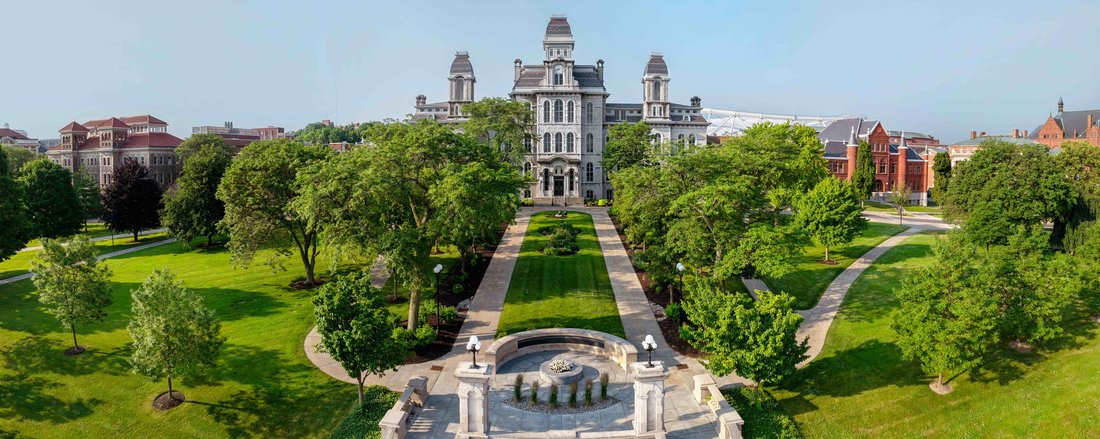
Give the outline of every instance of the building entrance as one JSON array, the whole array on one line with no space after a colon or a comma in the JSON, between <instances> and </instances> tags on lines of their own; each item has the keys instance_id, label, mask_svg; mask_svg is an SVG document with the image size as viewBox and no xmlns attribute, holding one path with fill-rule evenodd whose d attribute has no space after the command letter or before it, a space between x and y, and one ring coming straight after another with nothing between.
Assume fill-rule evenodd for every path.
<instances>
[{"instance_id":1,"label":"building entrance","mask_svg":"<svg viewBox=\"0 0 1100 439\"><path fill-rule=\"evenodd\" d=\"M564 191L565 185L563 176L555 176L553 181L554 187L553 196L563 196L565 195Z\"/></svg>"}]
</instances>

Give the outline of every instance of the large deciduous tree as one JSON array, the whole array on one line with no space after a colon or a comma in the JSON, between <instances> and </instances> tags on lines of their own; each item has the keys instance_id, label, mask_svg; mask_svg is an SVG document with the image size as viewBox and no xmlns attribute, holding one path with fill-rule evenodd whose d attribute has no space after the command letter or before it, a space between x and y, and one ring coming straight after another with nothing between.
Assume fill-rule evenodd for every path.
<instances>
[{"instance_id":1,"label":"large deciduous tree","mask_svg":"<svg viewBox=\"0 0 1100 439\"><path fill-rule=\"evenodd\" d=\"M314 271L318 255L322 249L321 236L327 223L321 215L325 212L304 212L294 205L302 193L298 174L313 165L323 162L332 151L326 146L305 146L298 142L286 140L257 141L245 147L232 162L222 179L216 197L225 203L225 214L220 224L230 236L228 247L236 264L247 266L261 250L269 249L273 251L266 263L277 268L282 258L296 251L305 269L305 284L311 286L316 284Z\"/></svg>"},{"instance_id":2,"label":"large deciduous tree","mask_svg":"<svg viewBox=\"0 0 1100 439\"><path fill-rule=\"evenodd\" d=\"M133 159L125 159L121 165L115 169L111 180L103 192L103 220L110 230L121 232L128 231L132 233L136 242L139 232L144 229L158 227L160 223L159 211L162 207L162 191L157 182L150 178L148 168Z\"/></svg>"},{"instance_id":3,"label":"large deciduous tree","mask_svg":"<svg viewBox=\"0 0 1100 439\"><path fill-rule=\"evenodd\" d=\"M295 140L308 144L322 146L326 146L331 143L345 142L352 143L359 143L362 139L362 134L355 126L351 125L338 126L319 122L315 122L310 124L294 133Z\"/></svg>"},{"instance_id":4,"label":"large deciduous tree","mask_svg":"<svg viewBox=\"0 0 1100 439\"><path fill-rule=\"evenodd\" d=\"M225 214L225 203L216 197L218 186L232 159L225 148L214 145L206 145L197 151L192 153L184 163L181 174L174 187L165 194L161 220L171 235L187 247L195 237L206 237L207 246L211 245L219 223Z\"/></svg>"},{"instance_id":5,"label":"large deciduous tree","mask_svg":"<svg viewBox=\"0 0 1100 439\"><path fill-rule=\"evenodd\" d=\"M19 179L25 187L25 202L27 209L29 223L33 230L34 237L53 238L71 235L79 231L83 223L83 210L76 192L73 187L73 177L70 171L50 161L38 160L29 163L21 169Z\"/></svg>"},{"instance_id":6,"label":"large deciduous tree","mask_svg":"<svg viewBox=\"0 0 1100 439\"><path fill-rule=\"evenodd\" d=\"M869 143L865 141L861 141L858 146L855 167L853 170L851 181L857 195L860 199L861 203L871 197L874 189L875 177L875 171L876 171L871 148Z\"/></svg>"},{"instance_id":7,"label":"large deciduous tree","mask_svg":"<svg viewBox=\"0 0 1100 439\"><path fill-rule=\"evenodd\" d=\"M185 164L188 158L207 147L214 147L223 150L225 154L231 157L237 152L235 147L225 144L225 137L215 134L193 134L178 145L175 149L176 158L178 163Z\"/></svg>"},{"instance_id":8,"label":"large deciduous tree","mask_svg":"<svg viewBox=\"0 0 1100 439\"><path fill-rule=\"evenodd\" d=\"M932 197L939 204L946 195L947 191L950 186L950 182L952 175L952 165L950 156L946 153L940 153L935 156L933 163L934 185L932 189Z\"/></svg>"},{"instance_id":9,"label":"large deciduous tree","mask_svg":"<svg viewBox=\"0 0 1100 439\"><path fill-rule=\"evenodd\" d=\"M829 248L850 243L867 225L867 221L863 218L859 199L850 183L834 178L826 178L796 202L797 211L795 217L795 224L809 234L814 241L825 247L825 263L829 262Z\"/></svg>"},{"instance_id":10,"label":"large deciduous tree","mask_svg":"<svg viewBox=\"0 0 1100 439\"><path fill-rule=\"evenodd\" d=\"M99 185L89 171L84 168L80 168L74 175L73 185L78 197L81 206L84 226L85 231L87 231L87 219L98 217L102 213L101 193Z\"/></svg>"},{"instance_id":11,"label":"large deciduous tree","mask_svg":"<svg viewBox=\"0 0 1100 439\"><path fill-rule=\"evenodd\" d=\"M608 139L603 152L602 166L605 172L611 173L623 169L647 162L653 139L651 127L643 121L632 124L617 124L610 127L608 134Z\"/></svg>"},{"instance_id":12,"label":"large deciduous tree","mask_svg":"<svg viewBox=\"0 0 1100 439\"><path fill-rule=\"evenodd\" d=\"M109 269L98 262L96 247L87 236L75 236L67 241L43 239L43 250L31 264L31 272L36 275L32 278L38 292L39 299L73 336L73 347L67 350L65 354L74 355L84 352L84 348L77 343L76 332L77 325L87 325L106 318L106 307L111 304L110 288L108 280Z\"/></svg>"},{"instance_id":13,"label":"large deciduous tree","mask_svg":"<svg viewBox=\"0 0 1100 439\"><path fill-rule=\"evenodd\" d=\"M535 122L535 115L528 103L496 97L497 98L485 98L479 101L467 104L461 108L469 117L462 125L464 132L490 145L490 147L501 151L503 157L514 166L521 166L525 153L533 151L526 151L523 145L528 144L533 148L537 140L532 138Z\"/></svg>"},{"instance_id":14,"label":"large deciduous tree","mask_svg":"<svg viewBox=\"0 0 1100 439\"><path fill-rule=\"evenodd\" d=\"M0 149L7 155L7 171L13 176L18 175L20 170L28 163L35 160L44 160L44 156L37 156L32 152L22 147L4 144L0 145Z\"/></svg>"},{"instance_id":15,"label":"large deciduous tree","mask_svg":"<svg viewBox=\"0 0 1100 439\"><path fill-rule=\"evenodd\" d=\"M168 389L166 400L160 402L162 408L171 408L184 399L182 394L173 390L173 378L191 373L214 364L225 339L220 333L220 324L213 311L203 305L201 296L189 290L168 269L156 269L140 288L132 291L132 317L128 329L134 341L133 348L129 361L135 372L157 379L167 378Z\"/></svg>"},{"instance_id":16,"label":"large deciduous tree","mask_svg":"<svg viewBox=\"0 0 1100 439\"><path fill-rule=\"evenodd\" d=\"M352 376L357 380L360 405L364 402L364 381L368 375L381 375L402 365L409 351L403 336L395 332L397 322L380 301L381 292L372 289L370 277L361 275L351 275L338 278L321 286L313 299L317 329L321 337L320 347L342 366Z\"/></svg>"},{"instance_id":17,"label":"large deciduous tree","mask_svg":"<svg viewBox=\"0 0 1100 439\"><path fill-rule=\"evenodd\" d=\"M1100 215L1100 149L1086 142L1075 141L1062 143L1060 153L1054 156L1054 160L1062 175L1064 175L1071 190L1070 199L1060 216L1055 220L1052 240L1071 253L1085 237L1085 228L1092 226Z\"/></svg>"},{"instance_id":18,"label":"large deciduous tree","mask_svg":"<svg viewBox=\"0 0 1100 439\"><path fill-rule=\"evenodd\" d=\"M24 192L22 184L15 180L9 170L6 151L0 150L0 261L6 260L24 247L31 235L31 226L27 223L26 212L26 207L24 203Z\"/></svg>"},{"instance_id":19,"label":"large deciduous tree","mask_svg":"<svg viewBox=\"0 0 1100 439\"><path fill-rule=\"evenodd\" d=\"M453 165L446 170L440 183L432 188L429 194L433 203L438 206L441 216L452 219L450 225L441 229L440 244L455 246L459 252L460 269L466 273L470 253L478 246L490 244L503 225L512 221L520 205L517 192L527 181L509 164L501 162L480 161L464 165Z\"/></svg>"}]
</instances>

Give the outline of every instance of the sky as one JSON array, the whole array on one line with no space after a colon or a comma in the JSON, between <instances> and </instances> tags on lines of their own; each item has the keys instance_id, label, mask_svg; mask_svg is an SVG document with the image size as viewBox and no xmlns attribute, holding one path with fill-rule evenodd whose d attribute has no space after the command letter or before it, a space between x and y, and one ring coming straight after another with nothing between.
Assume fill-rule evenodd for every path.
<instances>
[{"instance_id":1,"label":"sky","mask_svg":"<svg viewBox=\"0 0 1100 439\"><path fill-rule=\"evenodd\" d=\"M783 1L464 1L308 2L256 1L8 1L0 5L0 48L4 53L0 76L0 120L37 138L57 137L57 130L68 122L149 113L168 122L171 133L184 137L196 126L232 121L236 127L284 126L288 131L325 118L341 123L400 118L412 112L416 94L425 94L430 102L446 100L448 68L456 50L469 51L475 73L477 97L506 96L513 82L513 59L539 64L545 24L552 14L567 14L576 42L574 57L581 65L604 59L609 102L641 102L641 75L650 52L662 52L670 68L672 101L684 103L698 95L706 108L799 115L859 115L882 120L888 129L926 132L949 144L966 138L971 130L1008 134L1014 128L1031 130L1043 123L1063 96L1067 110L1100 108L1100 1L932 0L902 2L881 0Z\"/></svg>"}]
</instances>

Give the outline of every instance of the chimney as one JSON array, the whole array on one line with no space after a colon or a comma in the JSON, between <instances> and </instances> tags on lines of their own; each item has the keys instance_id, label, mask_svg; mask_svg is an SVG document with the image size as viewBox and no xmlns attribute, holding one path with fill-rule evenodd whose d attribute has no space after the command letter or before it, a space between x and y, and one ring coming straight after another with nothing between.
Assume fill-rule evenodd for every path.
<instances>
[{"instance_id":1,"label":"chimney","mask_svg":"<svg viewBox=\"0 0 1100 439\"><path fill-rule=\"evenodd\" d=\"M986 132L982 131L984 132L979 132L979 136L982 137L986 136Z\"/></svg>"},{"instance_id":2,"label":"chimney","mask_svg":"<svg viewBox=\"0 0 1100 439\"><path fill-rule=\"evenodd\" d=\"M690 105L693 107L701 107L701 98L697 96L693 96L690 100Z\"/></svg>"},{"instance_id":3,"label":"chimney","mask_svg":"<svg viewBox=\"0 0 1100 439\"><path fill-rule=\"evenodd\" d=\"M977 132L975 131L971 131L970 134L970 139L975 139L977 136Z\"/></svg>"},{"instance_id":4,"label":"chimney","mask_svg":"<svg viewBox=\"0 0 1100 439\"><path fill-rule=\"evenodd\" d=\"M1028 130L1025 129L1024 131L1023 129L1022 136L1025 138L1029 137L1028 136Z\"/></svg>"},{"instance_id":5,"label":"chimney","mask_svg":"<svg viewBox=\"0 0 1100 439\"><path fill-rule=\"evenodd\" d=\"M1013 131L1013 138L1020 138L1020 131L1018 128L1014 128Z\"/></svg>"},{"instance_id":6,"label":"chimney","mask_svg":"<svg viewBox=\"0 0 1100 439\"><path fill-rule=\"evenodd\" d=\"M596 70L598 79L602 81L603 79L604 62L602 59L598 59L597 62L597 68Z\"/></svg>"},{"instance_id":7,"label":"chimney","mask_svg":"<svg viewBox=\"0 0 1100 439\"><path fill-rule=\"evenodd\" d=\"M522 73L522 63L521 59L517 58L514 61L514 81L518 81Z\"/></svg>"},{"instance_id":8,"label":"chimney","mask_svg":"<svg viewBox=\"0 0 1100 439\"><path fill-rule=\"evenodd\" d=\"M426 96L422 94L416 97L416 106L422 106L426 104Z\"/></svg>"},{"instance_id":9,"label":"chimney","mask_svg":"<svg viewBox=\"0 0 1100 439\"><path fill-rule=\"evenodd\" d=\"M1094 115L1090 113L1090 114L1087 115L1087 127L1092 128L1095 124Z\"/></svg>"}]
</instances>

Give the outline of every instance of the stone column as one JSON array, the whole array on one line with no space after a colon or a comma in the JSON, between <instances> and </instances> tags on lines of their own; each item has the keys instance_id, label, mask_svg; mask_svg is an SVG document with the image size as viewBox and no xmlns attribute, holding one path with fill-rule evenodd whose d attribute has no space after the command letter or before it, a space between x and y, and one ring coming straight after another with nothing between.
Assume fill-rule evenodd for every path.
<instances>
[{"instance_id":1,"label":"stone column","mask_svg":"<svg viewBox=\"0 0 1100 439\"><path fill-rule=\"evenodd\" d=\"M668 374L661 361L653 361L653 367L647 367L647 362L636 362L631 365L632 374L634 378L635 410L633 424L635 434L641 435L649 433L664 432L664 393L665 381Z\"/></svg>"},{"instance_id":2,"label":"stone column","mask_svg":"<svg viewBox=\"0 0 1100 439\"><path fill-rule=\"evenodd\" d=\"M489 415L489 382L491 375L492 364L479 364L479 368L473 370L471 362L460 362L454 373L455 378L459 381L457 392L459 399L459 438L486 438L490 430Z\"/></svg>"}]
</instances>

